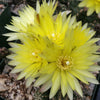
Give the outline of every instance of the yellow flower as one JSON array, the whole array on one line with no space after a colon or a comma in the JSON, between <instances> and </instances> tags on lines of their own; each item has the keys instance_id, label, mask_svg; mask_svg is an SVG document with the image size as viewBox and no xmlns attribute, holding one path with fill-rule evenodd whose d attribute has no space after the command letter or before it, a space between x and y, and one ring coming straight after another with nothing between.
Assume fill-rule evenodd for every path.
<instances>
[{"instance_id":1,"label":"yellow flower","mask_svg":"<svg viewBox=\"0 0 100 100\"><path fill-rule=\"evenodd\" d=\"M56 43L61 45L62 44L62 40L64 37L66 31L70 28L75 28L76 38L78 35L77 41L75 41L75 43L77 46L83 44L90 39L91 36L94 35L94 31L93 33L89 28L87 30L87 25L86 23L82 29L82 27L81 22L77 22L75 16L71 18L71 16L69 16L66 20L66 13L59 13L56 19L55 20L55 16L53 16L53 14L56 8L57 4L55 1L50 0L47 4L45 0L44 0L43 4L40 6L38 1L37 4L36 11L31 7L30 6L26 7L25 8L24 10L19 12L19 17L13 17L12 20L11 25L7 25L6 28L12 31L12 33L8 33L3 35L8 36L10 37L6 40L10 41L18 39L21 39L20 36L26 34L31 37L32 36L36 37L38 35L45 36L45 35L47 36L56 42ZM78 41L83 40L81 43ZM84 33L86 34L83 34Z\"/></svg>"},{"instance_id":2,"label":"yellow flower","mask_svg":"<svg viewBox=\"0 0 100 100\"><path fill-rule=\"evenodd\" d=\"M35 82L34 86L38 86L43 85L41 89L42 92L44 92L51 88L50 94L50 98L52 98L57 92L60 88L62 93L63 97L67 94L70 99L71 100L73 100L73 92L74 90L78 92L82 97L82 91L80 85L78 81L79 80L87 84L89 82L97 84L99 83L91 72L94 72L100 70L100 67L95 65L94 63L97 62L99 57L96 52L97 51L99 47L94 43L100 39L95 38L91 39L95 33L94 31L89 28L87 28L87 24L82 25L81 21L79 22L76 21L76 16L72 17L70 16L66 17L66 14L58 13L56 20L53 15L56 6L54 6L54 2L51 1L47 3L44 1L41 7L37 1L37 7L36 11L32 8L27 6L24 12L20 12L20 17L14 17L12 21L12 25L8 26L7 28L15 32L13 35L9 33L7 35L11 38L8 38L10 42L12 40L18 39L22 42L20 43L10 43L11 47L10 49L13 53L7 57L12 60L9 63L9 65L13 65L17 66L12 70L12 73L22 72L19 74L18 79L25 77L26 81L26 85L28 88L35 78L37 78L36 82ZM26 14L30 14L30 17ZM31 16L31 11L33 11L32 14ZM29 21L26 20L28 19ZM35 20L33 21L30 20Z\"/></svg>"},{"instance_id":3,"label":"yellow flower","mask_svg":"<svg viewBox=\"0 0 100 100\"><path fill-rule=\"evenodd\" d=\"M95 10L98 15L100 12L100 0L82 0L82 1L79 5L79 7L84 7L85 5L88 9L87 15L89 15L87 16L91 15Z\"/></svg>"},{"instance_id":4,"label":"yellow flower","mask_svg":"<svg viewBox=\"0 0 100 100\"><path fill-rule=\"evenodd\" d=\"M18 80L23 78L24 76L26 80L27 79L28 82L26 84L27 87L33 82L34 78L38 77L39 75L39 71L41 68L41 66L46 64L47 62L46 60L40 57L40 55L45 47L46 44L44 43L43 39L38 37L39 38L34 39L33 37L31 38L29 38L25 35L23 36L24 40L23 38L22 43L24 44L12 43L13 42L9 43L12 48L9 49L13 52L12 54L7 56L7 58L11 59L11 62L10 60L9 65L17 66L12 70L12 73L16 73L20 72L22 73L18 76L17 80L18 78Z\"/></svg>"},{"instance_id":5,"label":"yellow flower","mask_svg":"<svg viewBox=\"0 0 100 100\"><path fill-rule=\"evenodd\" d=\"M39 26L42 19L43 20L45 19L43 18L44 16L46 20L48 18L43 15L45 15L51 17L52 17L53 14L57 6L57 3L55 3L55 0L52 2L52 0L51 0L47 3L46 4L46 0L44 0L42 5L40 7L39 2L40 1L37 1L36 8L36 10L33 8L29 6L27 6L21 11L19 11L19 17L12 17L12 21L11 24L13 25L7 25L6 27L7 29L12 31L11 33L5 34L3 35L5 36L9 36L8 41L10 41L15 40L20 38L16 35L21 34L25 34L29 35L34 33L33 32L32 27L33 29L35 25Z\"/></svg>"},{"instance_id":6,"label":"yellow flower","mask_svg":"<svg viewBox=\"0 0 100 100\"><path fill-rule=\"evenodd\" d=\"M37 80L34 85L35 86L39 86L43 84L44 84L41 89L41 92L44 92L50 88L51 88L50 93L50 98L52 98L57 92L60 88L61 86L61 90L63 97L67 94L70 99L71 100L73 100L73 90L77 91L81 96L83 96L81 88L79 84L78 80L82 81L83 83L90 84L87 82L89 82L93 83L98 84L98 82L94 76L91 72L96 70L100 70L100 67L95 65L94 63L99 59L99 56L95 54L99 47L94 44L95 40L93 39L91 39L86 43L85 44L78 47L75 47L75 45L73 45L73 40L75 40L74 34L72 31L68 31L70 32L67 32L63 42L63 48L59 46L52 44L53 45L48 45L43 51L41 55L42 58L46 60L47 60L48 63L44 66L42 66L40 71L41 75Z\"/></svg>"}]
</instances>

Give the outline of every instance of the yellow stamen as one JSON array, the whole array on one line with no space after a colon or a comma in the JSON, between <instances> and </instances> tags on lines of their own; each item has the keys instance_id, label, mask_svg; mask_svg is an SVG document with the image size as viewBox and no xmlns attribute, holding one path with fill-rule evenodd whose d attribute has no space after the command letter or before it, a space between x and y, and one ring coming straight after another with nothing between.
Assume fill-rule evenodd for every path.
<instances>
[{"instance_id":1,"label":"yellow stamen","mask_svg":"<svg viewBox=\"0 0 100 100\"><path fill-rule=\"evenodd\" d=\"M70 70L72 66L72 58L70 57L64 56L66 57L60 56L57 61L57 66L62 70Z\"/></svg>"}]
</instances>

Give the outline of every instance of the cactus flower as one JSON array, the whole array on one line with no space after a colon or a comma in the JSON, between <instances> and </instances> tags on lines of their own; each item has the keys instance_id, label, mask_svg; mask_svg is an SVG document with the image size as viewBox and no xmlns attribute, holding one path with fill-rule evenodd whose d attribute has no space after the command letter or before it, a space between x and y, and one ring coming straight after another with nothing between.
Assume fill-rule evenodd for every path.
<instances>
[{"instance_id":1,"label":"cactus flower","mask_svg":"<svg viewBox=\"0 0 100 100\"><path fill-rule=\"evenodd\" d=\"M88 16L91 15L95 10L98 15L100 12L100 0L82 0L80 4L79 3L79 7L87 7L88 9L87 14Z\"/></svg>"}]
</instances>

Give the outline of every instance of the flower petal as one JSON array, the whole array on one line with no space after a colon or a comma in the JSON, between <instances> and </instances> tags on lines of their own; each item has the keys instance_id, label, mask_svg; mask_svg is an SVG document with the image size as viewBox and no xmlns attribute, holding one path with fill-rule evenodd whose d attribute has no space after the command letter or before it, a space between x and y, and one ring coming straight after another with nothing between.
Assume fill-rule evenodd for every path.
<instances>
[{"instance_id":1,"label":"flower petal","mask_svg":"<svg viewBox=\"0 0 100 100\"><path fill-rule=\"evenodd\" d=\"M78 81L74 76L74 82L76 91L80 94L80 96L84 97L83 96L82 90Z\"/></svg>"},{"instance_id":2,"label":"flower petal","mask_svg":"<svg viewBox=\"0 0 100 100\"><path fill-rule=\"evenodd\" d=\"M92 78L95 78L95 76L89 72L85 70L77 70L79 69L75 70L76 72L84 76Z\"/></svg>"},{"instance_id":3,"label":"flower petal","mask_svg":"<svg viewBox=\"0 0 100 100\"><path fill-rule=\"evenodd\" d=\"M29 77L26 81L26 88L28 88L34 80L35 77Z\"/></svg>"},{"instance_id":4,"label":"flower petal","mask_svg":"<svg viewBox=\"0 0 100 100\"><path fill-rule=\"evenodd\" d=\"M87 12L87 16L89 16L94 12L94 8L89 8Z\"/></svg>"},{"instance_id":5,"label":"flower petal","mask_svg":"<svg viewBox=\"0 0 100 100\"><path fill-rule=\"evenodd\" d=\"M61 90L63 97L66 95L68 86L63 83L61 79Z\"/></svg>"},{"instance_id":6,"label":"flower petal","mask_svg":"<svg viewBox=\"0 0 100 100\"><path fill-rule=\"evenodd\" d=\"M40 92L44 92L48 90L52 85L52 81L50 80L48 81L44 84L43 85L40 89Z\"/></svg>"},{"instance_id":7,"label":"flower petal","mask_svg":"<svg viewBox=\"0 0 100 100\"><path fill-rule=\"evenodd\" d=\"M99 84L98 80L97 80L93 78L91 78L85 77L85 79L89 82L93 83L94 84Z\"/></svg>"},{"instance_id":8,"label":"flower petal","mask_svg":"<svg viewBox=\"0 0 100 100\"><path fill-rule=\"evenodd\" d=\"M67 93L67 94L70 100L73 100L73 91L69 85L68 84Z\"/></svg>"},{"instance_id":9,"label":"flower petal","mask_svg":"<svg viewBox=\"0 0 100 100\"><path fill-rule=\"evenodd\" d=\"M47 74L49 75L43 74L45 75L40 76L36 81L34 84L35 87L37 87L43 84L49 80L52 76L52 74Z\"/></svg>"},{"instance_id":10,"label":"flower petal","mask_svg":"<svg viewBox=\"0 0 100 100\"><path fill-rule=\"evenodd\" d=\"M61 82L61 78L59 70L56 70L53 76L52 81L52 86L50 92L49 98L52 98L54 95L55 97L55 95L60 87Z\"/></svg>"},{"instance_id":11,"label":"flower petal","mask_svg":"<svg viewBox=\"0 0 100 100\"><path fill-rule=\"evenodd\" d=\"M75 88L74 79L72 75L70 73L66 72L66 76L69 84L74 91Z\"/></svg>"}]
</instances>

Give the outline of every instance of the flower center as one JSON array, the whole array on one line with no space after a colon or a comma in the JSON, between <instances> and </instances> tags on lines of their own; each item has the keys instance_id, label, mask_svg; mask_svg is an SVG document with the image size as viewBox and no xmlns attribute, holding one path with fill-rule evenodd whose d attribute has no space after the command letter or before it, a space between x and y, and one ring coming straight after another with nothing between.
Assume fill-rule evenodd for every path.
<instances>
[{"instance_id":1,"label":"flower center","mask_svg":"<svg viewBox=\"0 0 100 100\"><path fill-rule=\"evenodd\" d=\"M72 67L72 57L68 56L69 57L65 56L66 57L60 56L57 60L57 66L62 70L70 70Z\"/></svg>"},{"instance_id":2,"label":"flower center","mask_svg":"<svg viewBox=\"0 0 100 100\"><path fill-rule=\"evenodd\" d=\"M70 65L70 62L68 61L66 61L66 65Z\"/></svg>"}]
</instances>

